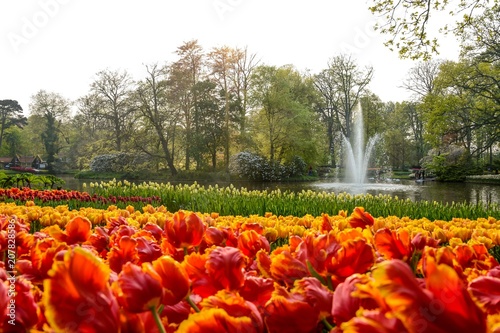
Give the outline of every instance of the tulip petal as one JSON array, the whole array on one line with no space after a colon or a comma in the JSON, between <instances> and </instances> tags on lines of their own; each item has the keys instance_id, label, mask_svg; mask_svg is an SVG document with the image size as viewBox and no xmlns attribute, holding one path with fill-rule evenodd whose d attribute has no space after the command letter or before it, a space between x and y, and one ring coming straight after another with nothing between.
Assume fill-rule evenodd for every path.
<instances>
[{"instance_id":1,"label":"tulip petal","mask_svg":"<svg viewBox=\"0 0 500 333\"><path fill-rule=\"evenodd\" d=\"M80 248L66 251L63 261L56 261L49 273L51 278L44 280L44 286L43 303L45 307L45 315L52 328L57 331L86 332L118 332L120 323L118 305L116 300L113 296L108 283L110 272L109 268L87 250Z\"/></svg>"}]
</instances>

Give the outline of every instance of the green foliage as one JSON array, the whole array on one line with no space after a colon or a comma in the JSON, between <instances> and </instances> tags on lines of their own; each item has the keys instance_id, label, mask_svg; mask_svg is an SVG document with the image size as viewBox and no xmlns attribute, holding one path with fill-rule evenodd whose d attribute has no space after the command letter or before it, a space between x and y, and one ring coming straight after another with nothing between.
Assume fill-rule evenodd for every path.
<instances>
[{"instance_id":1,"label":"green foliage","mask_svg":"<svg viewBox=\"0 0 500 333\"><path fill-rule=\"evenodd\" d=\"M431 220L450 220L454 218L468 218L472 219L493 217L500 218L500 208L498 204L485 205L481 203L476 204L462 203L441 204L437 202L403 200L389 195L352 195L344 193L337 194L333 193L306 191L296 192L275 190L271 191L250 191L244 188L238 189L231 185L227 187L210 186L205 187L195 183L191 185L183 185L161 184L152 182L136 184L125 182L112 181L107 183L91 184L90 192L104 197L135 196L148 198L154 197L170 211L183 209L205 213L217 212L222 215L235 215L248 216L256 214L265 215L268 211L276 215L289 216L303 216L308 215L319 216L323 213L334 215L338 214L341 210L352 212L355 207L362 206L375 217L385 217L389 216L408 217L416 219L423 218Z\"/></svg>"},{"instance_id":2,"label":"green foliage","mask_svg":"<svg viewBox=\"0 0 500 333\"><path fill-rule=\"evenodd\" d=\"M59 187L63 185L65 181L53 175L41 175L29 173L21 173L7 174L3 172L0 172L0 188L8 188L15 187L22 188L24 187L42 189L52 189L55 187Z\"/></svg>"},{"instance_id":3,"label":"green foliage","mask_svg":"<svg viewBox=\"0 0 500 333\"><path fill-rule=\"evenodd\" d=\"M471 174L472 169L472 165L469 154L467 152L464 148L451 145L438 149L434 149L429 152L429 155L424 158L422 162L423 166L437 176L440 181L465 181L467 175Z\"/></svg>"},{"instance_id":4,"label":"green foliage","mask_svg":"<svg viewBox=\"0 0 500 333\"><path fill-rule=\"evenodd\" d=\"M500 263L500 245L495 245L495 246L491 248L488 252L496 259L496 261Z\"/></svg>"}]
</instances>

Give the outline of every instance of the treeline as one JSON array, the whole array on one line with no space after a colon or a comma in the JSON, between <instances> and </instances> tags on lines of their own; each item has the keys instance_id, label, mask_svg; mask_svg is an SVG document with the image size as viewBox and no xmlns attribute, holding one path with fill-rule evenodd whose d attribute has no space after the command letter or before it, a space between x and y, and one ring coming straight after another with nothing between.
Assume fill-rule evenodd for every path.
<instances>
[{"instance_id":1,"label":"treeline","mask_svg":"<svg viewBox=\"0 0 500 333\"><path fill-rule=\"evenodd\" d=\"M139 170L146 168L153 171L168 170L173 176L181 171L229 171L237 153L244 152L267 162L271 167L292 163L315 168L320 165L341 166L343 161L343 137L350 139L357 105L361 106L364 118L366 139L378 134L380 138L373 154L372 165L403 169L422 165L432 169L443 179L458 179L486 168L493 170L499 168L500 102L500 35L496 25L500 18L497 11L485 11L483 17L469 26L467 36L462 43L462 56L459 62L433 60L419 63L411 70L402 86L415 93L413 100L401 103L385 102L368 89L374 73L372 68L362 68L348 55L333 56L320 73L302 73L291 65L277 67L261 63L256 55L245 49L222 47L205 51L195 40L184 43L175 51L177 59L170 63L145 65L143 79L135 82L126 70L105 69L96 74L94 81L77 101L69 101L56 92L39 91L32 97L27 122L22 116L22 108L14 101L1 101L1 117L0 150L2 155L39 153L55 168L88 169L96 156L124 153L134 157L126 168Z\"/></svg>"}]
</instances>

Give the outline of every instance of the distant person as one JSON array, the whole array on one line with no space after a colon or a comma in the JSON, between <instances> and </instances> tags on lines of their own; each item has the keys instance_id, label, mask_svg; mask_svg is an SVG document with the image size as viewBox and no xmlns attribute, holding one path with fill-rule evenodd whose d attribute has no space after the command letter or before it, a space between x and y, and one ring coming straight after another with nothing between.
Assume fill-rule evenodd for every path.
<instances>
[{"instance_id":1,"label":"distant person","mask_svg":"<svg viewBox=\"0 0 500 333\"><path fill-rule=\"evenodd\" d=\"M309 176L312 176L313 172L312 166L309 166L308 173Z\"/></svg>"}]
</instances>

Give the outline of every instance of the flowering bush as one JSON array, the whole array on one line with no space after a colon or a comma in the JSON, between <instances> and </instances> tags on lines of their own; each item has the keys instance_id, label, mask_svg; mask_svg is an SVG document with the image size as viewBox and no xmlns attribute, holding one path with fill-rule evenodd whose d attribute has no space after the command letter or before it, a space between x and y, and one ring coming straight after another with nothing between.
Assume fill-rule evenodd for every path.
<instances>
[{"instance_id":1,"label":"flowering bush","mask_svg":"<svg viewBox=\"0 0 500 333\"><path fill-rule=\"evenodd\" d=\"M146 156L121 152L116 154L106 154L97 156L92 159L89 165L90 169L95 172L124 172L140 170L142 166L148 159Z\"/></svg>"},{"instance_id":2,"label":"flowering bush","mask_svg":"<svg viewBox=\"0 0 500 333\"><path fill-rule=\"evenodd\" d=\"M221 216L216 213L204 214L187 211L169 212L163 207L144 206L142 212L110 206L107 210L88 208L73 211L65 207L39 207L28 201L25 206L0 202L0 254L4 259L0 266L0 330L63 332L409 332L500 332L500 264L487 250L500 246L500 222L493 218L472 220L458 219L443 221L389 217L375 218L361 207L356 207L351 214L341 210L338 215L304 216ZM38 219L46 228L30 234L30 225ZM15 243L15 259L10 259L9 244ZM287 237L287 243L272 246L279 237ZM8 304L15 304L15 311L8 310Z\"/></svg>"}]
</instances>

